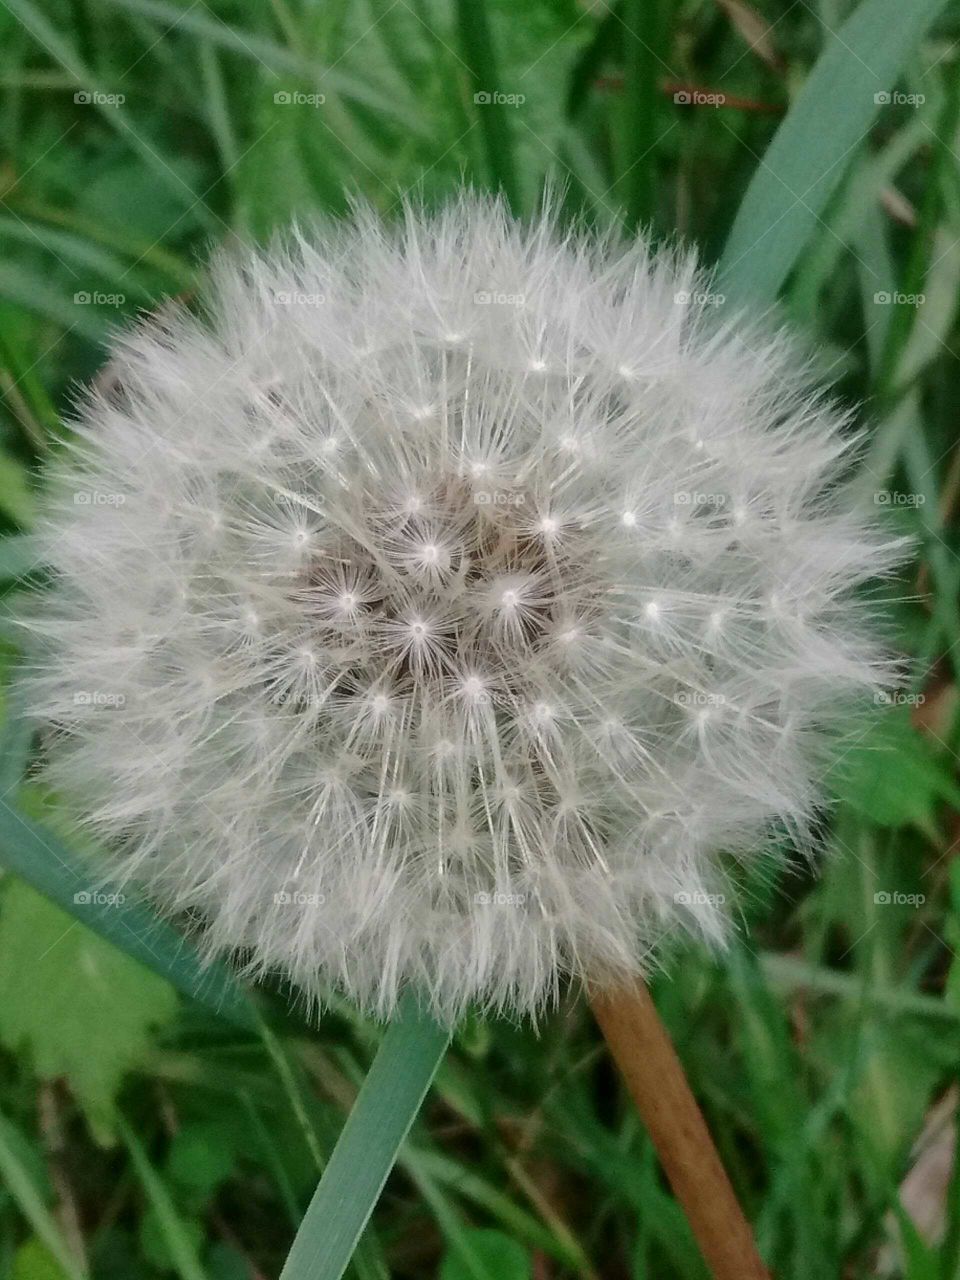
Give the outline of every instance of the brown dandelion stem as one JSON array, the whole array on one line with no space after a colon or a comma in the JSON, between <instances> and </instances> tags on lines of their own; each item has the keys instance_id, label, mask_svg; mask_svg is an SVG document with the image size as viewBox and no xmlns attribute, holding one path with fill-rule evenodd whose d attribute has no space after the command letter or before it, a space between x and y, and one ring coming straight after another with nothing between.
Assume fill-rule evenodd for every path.
<instances>
[{"instance_id":1,"label":"brown dandelion stem","mask_svg":"<svg viewBox=\"0 0 960 1280\"><path fill-rule=\"evenodd\" d=\"M715 1280L769 1280L769 1274L760 1258L750 1227L740 1207L678 1057L647 988L640 982L600 993L591 1000L593 1012L609 1048L652 1139L664 1171L689 1220L694 1235Z\"/></svg>"}]
</instances>

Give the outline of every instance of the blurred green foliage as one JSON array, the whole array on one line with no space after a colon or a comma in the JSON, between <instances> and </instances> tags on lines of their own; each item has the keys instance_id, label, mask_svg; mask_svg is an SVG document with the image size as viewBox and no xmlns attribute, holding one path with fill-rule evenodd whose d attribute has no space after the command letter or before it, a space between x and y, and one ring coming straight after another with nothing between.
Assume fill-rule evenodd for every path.
<instances>
[{"instance_id":1,"label":"blurred green foliage","mask_svg":"<svg viewBox=\"0 0 960 1280\"><path fill-rule=\"evenodd\" d=\"M851 6L848 0L491 0L481 7L441 0L8 0L0 10L0 572L5 678L17 662L12 614L24 576L37 571L28 540L43 464L67 439L72 389L99 373L110 333L132 315L194 289L210 246L345 209L355 194L390 212L407 190L434 201L462 179L505 186L520 211L532 209L546 179L561 180L568 215L694 239L714 261L777 125ZM782 292L783 313L814 338L823 370L870 421L862 488L917 545L916 563L891 592L897 638L915 673L892 711L852 732L830 779L837 802L823 834L831 853L818 875L806 868L745 884L741 937L723 966L690 951L672 958L655 994L778 1280L960 1277L960 1177L952 1172L960 1042L960 910L957 680L960 626L957 298L960 281L960 13L948 4L865 135L842 161L839 185ZM114 914L110 943L88 890L57 802L21 786L31 744L8 718L0 730L0 864L0 938L0 1276L21 1280L255 1280L276 1275L380 1036L344 1007L311 1028L282 989L233 996L223 975L198 988L189 947L148 931L137 914ZM460 1031L352 1266L355 1277L703 1279L700 1257L581 1003L571 999L538 1030L472 1022ZM40 896L44 850L73 876L56 907ZM478 92L514 100L478 105Z\"/></svg>"}]
</instances>

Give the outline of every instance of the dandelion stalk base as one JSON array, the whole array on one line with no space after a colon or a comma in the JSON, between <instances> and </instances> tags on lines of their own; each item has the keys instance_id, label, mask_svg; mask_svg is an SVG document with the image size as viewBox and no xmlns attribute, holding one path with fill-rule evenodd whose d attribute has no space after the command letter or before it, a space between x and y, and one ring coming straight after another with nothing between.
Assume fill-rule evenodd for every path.
<instances>
[{"instance_id":1,"label":"dandelion stalk base","mask_svg":"<svg viewBox=\"0 0 960 1280\"><path fill-rule=\"evenodd\" d=\"M770 1280L748 1226L677 1055L646 986L638 983L597 994L591 1002L595 1017L654 1144L665 1173L686 1214L700 1248L716 1280Z\"/></svg>"}]
</instances>

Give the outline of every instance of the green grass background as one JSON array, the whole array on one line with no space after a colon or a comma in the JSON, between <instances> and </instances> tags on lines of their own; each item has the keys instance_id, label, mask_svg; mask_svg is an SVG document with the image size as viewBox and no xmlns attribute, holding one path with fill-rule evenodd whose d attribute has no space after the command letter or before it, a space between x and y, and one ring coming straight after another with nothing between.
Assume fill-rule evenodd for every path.
<instances>
[{"instance_id":1,"label":"green grass background","mask_svg":"<svg viewBox=\"0 0 960 1280\"><path fill-rule=\"evenodd\" d=\"M708 261L719 259L751 178L762 172L782 208L764 242L731 240L729 290L773 297L778 259L787 269L779 307L816 342L823 371L870 425L861 486L919 547L890 612L915 674L899 701L852 731L828 785L835 796L822 867L744 885L740 937L722 966L696 951L673 954L654 992L777 1280L960 1278L960 1179L953 1174L960 1044L960 893L957 681L960 623L957 301L960 282L960 13L945 4L871 118L836 154L836 102L863 109L871 62L837 32L854 7L843 0L633 0L534 0L5 0L0 10L0 656L7 679L17 663L13 617L24 574L37 576L29 538L44 463L66 440L72 388L99 373L110 332L140 310L195 289L211 246L345 207L358 193L388 213L408 189L435 201L463 179L504 189L519 213L534 208L545 179L563 180L568 214L697 241ZM0 1158L0 1276L21 1280L274 1280L382 1034L342 1006L308 1027L284 990L239 994L223 971L196 980L187 950L137 905L77 901L91 880L67 810L24 779L31 743L6 716L0 730ZM581 1001L571 997L539 1030L471 1020L459 1031L351 1267L357 1278L703 1280L703 1264ZM822 100L826 134L804 140L811 179L763 158L773 135L825 49L836 57ZM796 263L780 239L807 217L812 230ZM510 94L513 103L476 104L476 92Z\"/></svg>"}]
</instances>

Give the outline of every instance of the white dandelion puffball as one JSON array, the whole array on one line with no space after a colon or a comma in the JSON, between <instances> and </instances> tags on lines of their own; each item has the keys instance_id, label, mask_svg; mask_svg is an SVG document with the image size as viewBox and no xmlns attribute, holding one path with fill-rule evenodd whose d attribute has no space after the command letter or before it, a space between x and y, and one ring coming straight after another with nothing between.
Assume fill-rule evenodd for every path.
<instances>
[{"instance_id":1,"label":"white dandelion puffball","mask_svg":"<svg viewBox=\"0 0 960 1280\"><path fill-rule=\"evenodd\" d=\"M54 577L27 623L39 643L23 691L46 728L47 778L111 852L110 871L138 883L158 906L202 920L206 947L245 956L251 972L280 974L315 1001L337 990L384 1016L408 984L425 993L437 1015L452 1022L469 1003L514 1014L537 1013L569 979L597 984L645 970L662 937L681 927L709 941L724 936L726 866L771 854L807 829L820 801L819 775L841 708L886 677L868 603L850 592L899 558L852 503L840 481L851 439L847 418L809 385L809 370L788 339L728 315L689 255L559 227L550 210L521 225L496 201L465 194L434 214L409 207L393 225L366 211L266 250L223 255L214 265L199 316L177 305L116 340L112 384L87 395L71 446L55 471L43 537Z\"/></svg>"}]
</instances>

